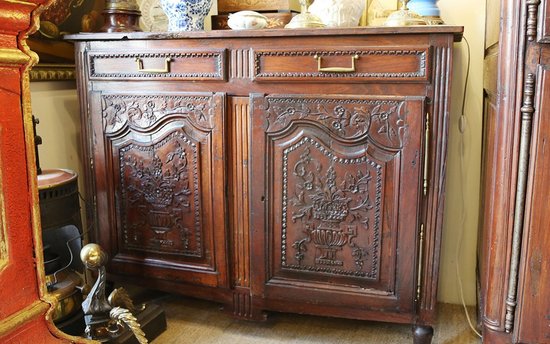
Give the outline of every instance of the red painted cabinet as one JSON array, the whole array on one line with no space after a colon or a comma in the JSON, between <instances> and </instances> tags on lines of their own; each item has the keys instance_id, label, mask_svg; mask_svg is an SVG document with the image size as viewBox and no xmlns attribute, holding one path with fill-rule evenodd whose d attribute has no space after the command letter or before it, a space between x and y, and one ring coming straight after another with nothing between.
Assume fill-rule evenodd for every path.
<instances>
[{"instance_id":1,"label":"red painted cabinet","mask_svg":"<svg viewBox=\"0 0 550 344\"><path fill-rule=\"evenodd\" d=\"M64 341L58 338L60 334L46 318L46 313L51 306L46 302L44 276L41 266L43 262L38 207L38 195L34 162L34 148L32 140L32 129L28 72L28 68L37 61L24 45L25 32L35 30L32 12L45 1L33 0L22 2L0 0L0 98L0 107L2 111L0 118L0 285L0 298L2 302L0 309L0 343L55 343Z\"/></svg>"}]
</instances>

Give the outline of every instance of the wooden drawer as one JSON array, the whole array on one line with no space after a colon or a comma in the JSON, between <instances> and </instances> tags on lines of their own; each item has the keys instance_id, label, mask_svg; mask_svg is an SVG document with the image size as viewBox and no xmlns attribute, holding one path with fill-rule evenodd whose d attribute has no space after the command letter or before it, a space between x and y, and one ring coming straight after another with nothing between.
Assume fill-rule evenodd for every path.
<instances>
[{"instance_id":1,"label":"wooden drawer","mask_svg":"<svg viewBox=\"0 0 550 344\"><path fill-rule=\"evenodd\" d=\"M428 46L419 47L402 47L398 49L386 47L373 47L363 48L343 47L338 49L322 50L253 50L253 81L290 81L305 82L309 81L356 82L374 81L379 82L428 82L429 76L430 50Z\"/></svg>"},{"instance_id":2,"label":"wooden drawer","mask_svg":"<svg viewBox=\"0 0 550 344\"><path fill-rule=\"evenodd\" d=\"M219 50L197 51L161 51L147 52L143 51L115 52L88 52L89 80L197 80L206 81L210 80L217 81L226 79L226 52L224 48Z\"/></svg>"}]
</instances>

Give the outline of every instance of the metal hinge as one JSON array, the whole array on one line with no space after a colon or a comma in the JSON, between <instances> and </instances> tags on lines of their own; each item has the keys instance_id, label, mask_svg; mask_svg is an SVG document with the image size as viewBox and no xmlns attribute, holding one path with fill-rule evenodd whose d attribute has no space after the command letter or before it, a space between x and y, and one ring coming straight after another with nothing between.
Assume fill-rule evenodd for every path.
<instances>
[{"instance_id":1,"label":"metal hinge","mask_svg":"<svg viewBox=\"0 0 550 344\"><path fill-rule=\"evenodd\" d=\"M422 287L423 260L424 240L424 224L420 224L419 243L418 260L417 271L418 273L417 278L417 282L416 295L415 302L419 302L421 297Z\"/></svg>"},{"instance_id":2,"label":"metal hinge","mask_svg":"<svg viewBox=\"0 0 550 344\"><path fill-rule=\"evenodd\" d=\"M424 160L423 183L423 193L425 197L427 194L428 188L429 182L428 184L429 170L429 154L430 132L430 117L429 113L426 113L425 126L425 132L424 155Z\"/></svg>"},{"instance_id":3,"label":"metal hinge","mask_svg":"<svg viewBox=\"0 0 550 344\"><path fill-rule=\"evenodd\" d=\"M522 114L521 122L517 180L513 228L509 278L508 283L508 292L505 304L506 309L505 322L505 332L512 333L517 303L517 291L520 261L521 251L521 239L523 235L523 231L525 199L527 190L529 163L530 141L531 143L533 114L535 113L534 103L536 79L534 74L528 73L526 77L523 93L523 104L520 110Z\"/></svg>"},{"instance_id":4,"label":"metal hinge","mask_svg":"<svg viewBox=\"0 0 550 344\"><path fill-rule=\"evenodd\" d=\"M526 0L527 11L526 32L526 36L528 41L532 41L536 38L537 34L537 21L538 11L539 5L541 1L539 0Z\"/></svg>"}]
</instances>

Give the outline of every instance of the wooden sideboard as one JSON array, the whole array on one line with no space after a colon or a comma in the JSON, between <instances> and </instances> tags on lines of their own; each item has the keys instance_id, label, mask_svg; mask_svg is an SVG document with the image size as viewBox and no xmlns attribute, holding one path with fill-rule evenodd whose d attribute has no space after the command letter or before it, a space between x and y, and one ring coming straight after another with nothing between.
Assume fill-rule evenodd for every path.
<instances>
[{"instance_id":1,"label":"wooden sideboard","mask_svg":"<svg viewBox=\"0 0 550 344\"><path fill-rule=\"evenodd\" d=\"M81 103L88 192L96 239L110 253L110 278L221 302L235 317L262 319L266 310L415 324L415 341L429 343L434 322L444 193L450 80L453 42L461 39L462 27L440 26L435 27L302 30L222 31L183 33L82 34L66 37L76 42L78 81Z\"/></svg>"}]
</instances>

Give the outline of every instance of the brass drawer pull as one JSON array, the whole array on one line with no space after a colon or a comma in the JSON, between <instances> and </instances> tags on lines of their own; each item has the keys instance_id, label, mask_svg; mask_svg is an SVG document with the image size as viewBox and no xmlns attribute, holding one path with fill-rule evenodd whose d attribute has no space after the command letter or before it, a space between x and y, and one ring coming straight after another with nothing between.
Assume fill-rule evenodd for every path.
<instances>
[{"instance_id":1,"label":"brass drawer pull","mask_svg":"<svg viewBox=\"0 0 550 344\"><path fill-rule=\"evenodd\" d=\"M351 73L355 72L355 62L358 58L359 60L359 55L356 54L351 57L351 67L322 67L322 57L317 55L314 56L318 63L318 72L332 72L347 73Z\"/></svg>"},{"instance_id":2,"label":"brass drawer pull","mask_svg":"<svg viewBox=\"0 0 550 344\"><path fill-rule=\"evenodd\" d=\"M135 60L137 64L138 70L139 72L148 73L169 73L170 71L170 66L171 58L166 58L165 60L165 64L163 69L144 69L143 66L143 60L140 58L136 57Z\"/></svg>"}]
</instances>

